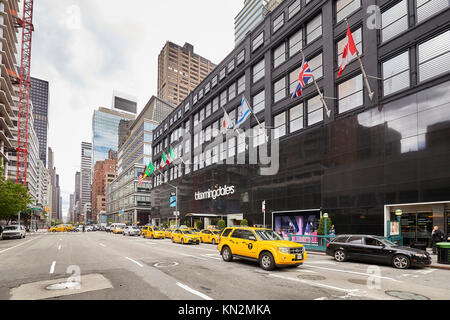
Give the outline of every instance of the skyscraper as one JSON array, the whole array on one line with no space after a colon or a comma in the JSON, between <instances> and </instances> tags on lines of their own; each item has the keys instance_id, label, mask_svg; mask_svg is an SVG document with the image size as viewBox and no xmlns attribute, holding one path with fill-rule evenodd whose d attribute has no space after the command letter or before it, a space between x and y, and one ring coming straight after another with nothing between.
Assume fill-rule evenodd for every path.
<instances>
[{"instance_id":1,"label":"skyscraper","mask_svg":"<svg viewBox=\"0 0 450 320\"><path fill-rule=\"evenodd\" d=\"M112 109L121 112L126 112L135 115L137 114L137 98L121 92L114 90L113 94Z\"/></svg>"},{"instance_id":2,"label":"skyscraper","mask_svg":"<svg viewBox=\"0 0 450 320\"><path fill-rule=\"evenodd\" d=\"M279 5L283 0L244 0L244 7L238 14L235 18L235 44L237 45L244 39L248 32L252 30L259 24L263 21L267 13L271 11Z\"/></svg>"},{"instance_id":3,"label":"skyscraper","mask_svg":"<svg viewBox=\"0 0 450 320\"><path fill-rule=\"evenodd\" d=\"M197 87L200 83L215 67L212 62L194 53L194 48L192 44L187 43L182 47L171 42L166 42L158 57L158 97L176 106L184 100L193 89Z\"/></svg>"},{"instance_id":4,"label":"skyscraper","mask_svg":"<svg viewBox=\"0 0 450 320\"><path fill-rule=\"evenodd\" d=\"M80 186L80 213L84 215L84 221L87 222L90 212L91 198L91 176L92 154L92 143L82 142L81 147L81 163Z\"/></svg>"},{"instance_id":5,"label":"skyscraper","mask_svg":"<svg viewBox=\"0 0 450 320\"><path fill-rule=\"evenodd\" d=\"M76 172L75 177L75 182L74 201L74 220L78 222L79 222L80 208L80 202L81 182L81 174L80 172Z\"/></svg>"},{"instance_id":6,"label":"skyscraper","mask_svg":"<svg viewBox=\"0 0 450 320\"><path fill-rule=\"evenodd\" d=\"M33 105L34 129L38 137L39 147L39 159L43 161L44 165L46 165L47 157L47 152L48 122L49 91L49 84L47 81L31 77L30 97Z\"/></svg>"},{"instance_id":7,"label":"skyscraper","mask_svg":"<svg viewBox=\"0 0 450 320\"><path fill-rule=\"evenodd\" d=\"M111 152L110 154L110 158L104 160L96 162L94 168L94 173L92 185L92 220L99 222L99 215L106 212L106 190L109 185L117 178L117 159L116 155Z\"/></svg>"},{"instance_id":8,"label":"skyscraper","mask_svg":"<svg viewBox=\"0 0 450 320\"><path fill-rule=\"evenodd\" d=\"M135 115L129 113L116 111L116 110L104 108L100 107L97 111L95 109L92 121L93 139L93 159L92 163L93 165L98 161L102 161L108 158L108 154L110 150L118 151L119 129L119 124L121 120L135 120Z\"/></svg>"}]
</instances>

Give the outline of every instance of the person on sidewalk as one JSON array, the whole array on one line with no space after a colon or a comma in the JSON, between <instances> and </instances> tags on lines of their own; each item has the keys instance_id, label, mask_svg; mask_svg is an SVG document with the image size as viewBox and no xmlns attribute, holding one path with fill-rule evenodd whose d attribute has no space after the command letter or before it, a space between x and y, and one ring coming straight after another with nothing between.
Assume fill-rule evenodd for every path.
<instances>
[{"instance_id":1,"label":"person on sidewalk","mask_svg":"<svg viewBox=\"0 0 450 320\"><path fill-rule=\"evenodd\" d=\"M432 246L433 254L436 254L437 249L436 244L444 241L444 235L442 231L440 231L438 226L436 226L433 228L432 235Z\"/></svg>"},{"instance_id":2,"label":"person on sidewalk","mask_svg":"<svg viewBox=\"0 0 450 320\"><path fill-rule=\"evenodd\" d=\"M329 233L330 235L335 236L336 234L335 226L333 225L332 225Z\"/></svg>"}]
</instances>

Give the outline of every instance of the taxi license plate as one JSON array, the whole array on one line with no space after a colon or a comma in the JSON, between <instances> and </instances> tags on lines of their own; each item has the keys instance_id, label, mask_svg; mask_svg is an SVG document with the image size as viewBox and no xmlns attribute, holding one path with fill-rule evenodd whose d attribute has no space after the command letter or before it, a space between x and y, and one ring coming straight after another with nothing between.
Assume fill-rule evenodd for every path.
<instances>
[{"instance_id":1,"label":"taxi license plate","mask_svg":"<svg viewBox=\"0 0 450 320\"><path fill-rule=\"evenodd\" d=\"M303 255L301 254L297 254L296 256L296 260L303 260Z\"/></svg>"}]
</instances>

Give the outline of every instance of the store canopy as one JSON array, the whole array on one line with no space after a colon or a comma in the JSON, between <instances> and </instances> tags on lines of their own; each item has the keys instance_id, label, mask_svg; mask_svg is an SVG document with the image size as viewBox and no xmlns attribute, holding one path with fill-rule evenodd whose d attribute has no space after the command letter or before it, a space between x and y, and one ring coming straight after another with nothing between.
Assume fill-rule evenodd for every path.
<instances>
[{"instance_id":1,"label":"store canopy","mask_svg":"<svg viewBox=\"0 0 450 320\"><path fill-rule=\"evenodd\" d=\"M190 213L185 216L187 217L206 217L206 218L210 217L214 218L215 217L222 217L226 215L207 214L195 213Z\"/></svg>"}]
</instances>

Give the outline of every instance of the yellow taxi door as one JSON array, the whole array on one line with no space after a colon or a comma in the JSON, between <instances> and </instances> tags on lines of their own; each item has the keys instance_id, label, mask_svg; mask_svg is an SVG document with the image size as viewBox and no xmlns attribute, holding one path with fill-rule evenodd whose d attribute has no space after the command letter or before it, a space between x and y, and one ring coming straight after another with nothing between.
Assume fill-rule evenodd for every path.
<instances>
[{"instance_id":1,"label":"yellow taxi door","mask_svg":"<svg viewBox=\"0 0 450 320\"><path fill-rule=\"evenodd\" d=\"M258 258L257 254L258 250L257 249L258 243L257 243L255 234L250 230L241 230L241 237L242 235L240 249L241 247L242 253L241 254L247 257L256 258Z\"/></svg>"}]
</instances>

